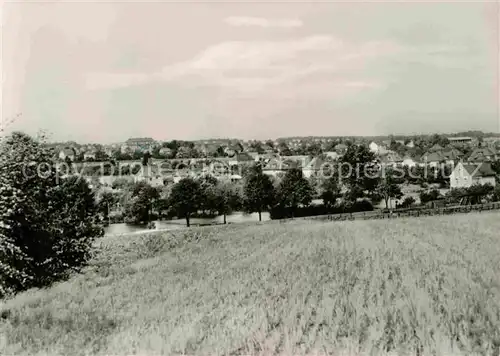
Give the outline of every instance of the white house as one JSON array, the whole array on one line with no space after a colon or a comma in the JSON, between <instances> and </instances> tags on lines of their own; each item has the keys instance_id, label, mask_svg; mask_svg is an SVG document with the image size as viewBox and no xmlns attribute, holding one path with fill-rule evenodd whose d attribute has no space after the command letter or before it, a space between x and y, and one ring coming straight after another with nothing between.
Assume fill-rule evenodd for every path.
<instances>
[{"instance_id":1,"label":"white house","mask_svg":"<svg viewBox=\"0 0 500 356\"><path fill-rule=\"evenodd\" d=\"M374 153L378 153L379 151L380 146L376 143L375 142L371 142L369 145L369 147L370 151Z\"/></svg>"},{"instance_id":2,"label":"white house","mask_svg":"<svg viewBox=\"0 0 500 356\"><path fill-rule=\"evenodd\" d=\"M490 184L494 187L496 185L495 174L491 167L491 164L487 163L473 164L466 164L459 162L454 169L450 175L450 188L466 188L471 186L475 184Z\"/></svg>"},{"instance_id":3,"label":"white house","mask_svg":"<svg viewBox=\"0 0 500 356\"><path fill-rule=\"evenodd\" d=\"M405 156L401 164L404 166L410 167L412 168L417 166L418 164L418 160L413 158L409 156Z\"/></svg>"},{"instance_id":4,"label":"white house","mask_svg":"<svg viewBox=\"0 0 500 356\"><path fill-rule=\"evenodd\" d=\"M68 158L72 161L74 161L75 157L75 152L73 149L69 148L65 148L59 152L59 158L62 160L66 160L64 159Z\"/></svg>"}]
</instances>

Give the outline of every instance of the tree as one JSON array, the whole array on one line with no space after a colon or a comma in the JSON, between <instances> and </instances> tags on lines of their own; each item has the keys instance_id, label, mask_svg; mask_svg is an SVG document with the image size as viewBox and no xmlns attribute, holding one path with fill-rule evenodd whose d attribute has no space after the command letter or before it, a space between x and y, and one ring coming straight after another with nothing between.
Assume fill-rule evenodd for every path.
<instances>
[{"instance_id":1,"label":"tree","mask_svg":"<svg viewBox=\"0 0 500 356\"><path fill-rule=\"evenodd\" d=\"M249 170L248 175L245 180L244 189L244 208L248 213L258 212L260 222L262 220L261 215L262 211L268 210L274 202L275 190L272 182L268 175L263 174L262 169L260 165L255 165Z\"/></svg>"},{"instance_id":2,"label":"tree","mask_svg":"<svg viewBox=\"0 0 500 356\"><path fill-rule=\"evenodd\" d=\"M384 199L387 210L389 207L389 202L391 198L400 199L403 195L400 187L397 183L396 179L394 176L394 172L391 168L385 172L385 173L380 180L377 189L377 193Z\"/></svg>"},{"instance_id":3,"label":"tree","mask_svg":"<svg viewBox=\"0 0 500 356\"><path fill-rule=\"evenodd\" d=\"M482 199L485 198L491 194L494 193L494 189L495 189L491 184L487 183L488 184L475 184L467 188L467 194L471 197L472 203L473 204L480 204Z\"/></svg>"},{"instance_id":4,"label":"tree","mask_svg":"<svg viewBox=\"0 0 500 356\"><path fill-rule=\"evenodd\" d=\"M401 207L404 208L409 208L416 202L414 197L410 196L407 196L403 201L401 204Z\"/></svg>"},{"instance_id":5,"label":"tree","mask_svg":"<svg viewBox=\"0 0 500 356\"><path fill-rule=\"evenodd\" d=\"M343 197L349 204L354 204L358 198L368 197L372 198L378 186L380 178L379 169L374 153L369 150L367 146L363 145L355 145L353 144L348 146L347 151L341 159L340 173L343 180L339 183L345 185L347 190Z\"/></svg>"},{"instance_id":6,"label":"tree","mask_svg":"<svg viewBox=\"0 0 500 356\"><path fill-rule=\"evenodd\" d=\"M422 191L419 196L421 204L425 204L432 201L438 200L443 198L443 197L439 191L440 190L434 189L433 189L429 191Z\"/></svg>"},{"instance_id":7,"label":"tree","mask_svg":"<svg viewBox=\"0 0 500 356\"><path fill-rule=\"evenodd\" d=\"M96 151L95 155L95 159L96 161L101 162L105 161L109 159L108 155L103 151L102 147L99 147Z\"/></svg>"},{"instance_id":8,"label":"tree","mask_svg":"<svg viewBox=\"0 0 500 356\"><path fill-rule=\"evenodd\" d=\"M226 216L235 210L240 208L242 204L242 198L237 186L229 181L220 182L216 185L215 189L216 203L216 208L219 214L223 215L223 221L226 225Z\"/></svg>"},{"instance_id":9,"label":"tree","mask_svg":"<svg viewBox=\"0 0 500 356\"><path fill-rule=\"evenodd\" d=\"M142 166L146 166L150 164L152 155L151 154L148 150L147 152L143 153L142 158Z\"/></svg>"},{"instance_id":10,"label":"tree","mask_svg":"<svg viewBox=\"0 0 500 356\"><path fill-rule=\"evenodd\" d=\"M500 202L500 185L496 185L492 193L491 200L493 202Z\"/></svg>"},{"instance_id":11,"label":"tree","mask_svg":"<svg viewBox=\"0 0 500 356\"><path fill-rule=\"evenodd\" d=\"M158 190L153 187L145 182L140 182L133 185L131 189L131 193L130 198L127 202L126 207L126 214L130 220L131 220L135 223L149 223L151 219L151 214L158 198L159 198L159 194Z\"/></svg>"},{"instance_id":12,"label":"tree","mask_svg":"<svg viewBox=\"0 0 500 356\"><path fill-rule=\"evenodd\" d=\"M112 189L102 189L97 192L96 201L97 199L97 204L101 213L103 217L103 221L108 222L109 218L109 214L111 207L117 203L118 201L116 194L114 193Z\"/></svg>"},{"instance_id":13,"label":"tree","mask_svg":"<svg viewBox=\"0 0 500 356\"><path fill-rule=\"evenodd\" d=\"M314 157L319 155L322 153L322 149L320 144L315 142L311 142L307 147L306 150L305 150L307 154Z\"/></svg>"},{"instance_id":14,"label":"tree","mask_svg":"<svg viewBox=\"0 0 500 356\"><path fill-rule=\"evenodd\" d=\"M496 179L497 183L500 183L500 161L498 160L493 162L492 161L491 166L492 170L496 173Z\"/></svg>"},{"instance_id":15,"label":"tree","mask_svg":"<svg viewBox=\"0 0 500 356\"><path fill-rule=\"evenodd\" d=\"M168 184L163 186L159 187L156 188L158 192L158 197L155 201L153 207L158 213L158 220L162 218L164 212L169 210L170 206L169 205L169 197L171 192L172 186L173 185Z\"/></svg>"},{"instance_id":16,"label":"tree","mask_svg":"<svg viewBox=\"0 0 500 356\"><path fill-rule=\"evenodd\" d=\"M217 146L216 153L216 157L222 157L226 156L224 149L224 147L220 146L218 148Z\"/></svg>"},{"instance_id":17,"label":"tree","mask_svg":"<svg viewBox=\"0 0 500 356\"><path fill-rule=\"evenodd\" d=\"M275 148L274 145L274 141L273 141L269 139L267 141L266 139L265 145L269 148L273 149Z\"/></svg>"},{"instance_id":18,"label":"tree","mask_svg":"<svg viewBox=\"0 0 500 356\"><path fill-rule=\"evenodd\" d=\"M278 204L286 208L290 208L293 216L296 209L300 204L306 206L310 204L312 200L313 192L308 180L303 175L302 170L296 168L292 168L286 172L286 173L280 184L278 194Z\"/></svg>"},{"instance_id":19,"label":"tree","mask_svg":"<svg viewBox=\"0 0 500 356\"><path fill-rule=\"evenodd\" d=\"M178 217L184 217L186 220L186 227L190 226L190 216L197 211L203 197L203 193L199 183L191 178L187 177L182 179L172 187L172 190L169 199L169 204L176 212Z\"/></svg>"},{"instance_id":20,"label":"tree","mask_svg":"<svg viewBox=\"0 0 500 356\"><path fill-rule=\"evenodd\" d=\"M250 144L250 148L252 149L259 154L263 154L265 151L260 141L254 141Z\"/></svg>"},{"instance_id":21,"label":"tree","mask_svg":"<svg viewBox=\"0 0 500 356\"><path fill-rule=\"evenodd\" d=\"M217 201L218 197L216 188L218 184L218 179L211 175L205 175L198 179L202 195L201 193L198 209L204 212L214 213L217 209Z\"/></svg>"},{"instance_id":22,"label":"tree","mask_svg":"<svg viewBox=\"0 0 500 356\"><path fill-rule=\"evenodd\" d=\"M332 207L335 205L336 201L341 195L341 190L339 186L337 176L331 176L330 178L326 179L323 183L321 187L321 197L325 206L328 207Z\"/></svg>"},{"instance_id":23,"label":"tree","mask_svg":"<svg viewBox=\"0 0 500 356\"><path fill-rule=\"evenodd\" d=\"M69 273L82 267L88 259L92 242L104 233L102 227L98 223L98 211L94 195L85 180L75 176L61 178L56 170L53 152L40 142L23 133L15 132L4 139L0 146L0 298L8 293L33 287L45 286L56 280L67 277Z\"/></svg>"},{"instance_id":24,"label":"tree","mask_svg":"<svg viewBox=\"0 0 500 356\"><path fill-rule=\"evenodd\" d=\"M281 141L278 145L278 151L281 156L291 156L292 154L292 153L285 141Z\"/></svg>"}]
</instances>

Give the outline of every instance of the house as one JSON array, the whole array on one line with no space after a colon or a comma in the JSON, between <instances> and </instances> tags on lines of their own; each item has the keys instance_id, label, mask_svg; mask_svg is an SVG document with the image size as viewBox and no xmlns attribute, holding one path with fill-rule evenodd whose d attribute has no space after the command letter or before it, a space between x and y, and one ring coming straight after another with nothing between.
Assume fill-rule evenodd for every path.
<instances>
[{"instance_id":1,"label":"house","mask_svg":"<svg viewBox=\"0 0 500 356\"><path fill-rule=\"evenodd\" d=\"M266 146L268 145L264 146L264 148L263 148L265 153L267 154L271 154L275 153L275 149L270 147L271 146Z\"/></svg>"},{"instance_id":2,"label":"house","mask_svg":"<svg viewBox=\"0 0 500 356\"><path fill-rule=\"evenodd\" d=\"M120 146L120 150L121 154L128 154L132 153L132 150L128 145L124 144Z\"/></svg>"},{"instance_id":3,"label":"house","mask_svg":"<svg viewBox=\"0 0 500 356\"><path fill-rule=\"evenodd\" d=\"M482 162L490 162L494 161L498 159L497 153L493 150L487 147L482 147L474 150L471 154L468 159L469 162L479 163Z\"/></svg>"},{"instance_id":4,"label":"house","mask_svg":"<svg viewBox=\"0 0 500 356\"><path fill-rule=\"evenodd\" d=\"M442 151L442 153L445 157L446 158L445 163L448 164L453 165L455 164L462 159L464 155L462 152L455 148L450 148L452 149Z\"/></svg>"},{"instance_id":5,"label":"house","mask_svg":"<svg viewBox=\"0 0 500 356\"><path fill-rule=\"evenodd\" d=\"M452 144L461 143L459 144L466 143L470 143L472 142L472 138L470 137L448 137L448 141Z\"/></svg>"},{"instance_id":6,"label":"house","mask_svg":"<svg viewBox=\"0 0 500 356\"><path fill-rule=\"evenodd\" d=\"M255 161L255 160L252 156L245 152L240 152L242 153L236 153L229 161L229 165L231 166L241 164L246 162L247 163Z\"/></svg>"},{"instance_id":7,"label":"house","mask_svg":"<svg viewBox=\"0 0 500 356\"><path fill-rule=\"evenodd\" d=\"M126 141L125 144L130 150L135 151L139 151L144 152L153 149L156 143L155 142L152 138L146 137L144 138L131 138Z\"/></svg>"},{"instance_id":8,"label":"house","mask_svg":"<svg viewBox=\"0 0 500 356\"><path fill-rule=\"evenodd\" d=\"M159 150L159 155L163 157L171 157L173 150L167 147L164 147Z\"/></svg>"},{"instance_id":9,"label":"house","mask_svg":"<svg viewBox=\"0 0 500 356\"><path fill-rule=\"evenodd\" d=\"M263 168L262 170L264 174L270 175L273 176L277 176L279 173L284 172L292 168L300 168L298 162L290 159L283 160L279 158L271 158Z\"/></svg>"},{"instance_id":10,"label":"house","mask_svg":"<svg viewBox=\"0 0 500 356\"><path fill-rule=\"evenodd\" d=\"M420 160L418 158L409 156L404 156L404 157L401 163L404 166L412 168L415 167L420 164Z\"/></svg>"},{"instance_id":11,"label":"house","mask_svg":"<svg viewBox=\"0 0 500 356\"><path fill-rule=\"evenodd\" d=\"M220 146L219 144L211 143L207 143L202 146L201 149L202 154L206 157L214 157L218 156Z\"/></svg>"},{"instance_id":12,"label":"house","mask_svg":"<svg viewBox=\"0 0 500 356\"><path fill-rule=\"evenodd\" d=\"M247 155L251 157L253 161L257 161L259 160L259 156L258 152L253 151L244 152L247 154Z\"/></svg>"},{"instance_id":13,"label":"house","mask_svg":"<svg viewBox=\"0 0 500 356\"><path fill-rule=\"evenodd\" d=\"M431 152L442 151L444 148L438 144L436 144L432 146L429 150Z\"/></svg>"},{"instance_id":14,"label":"house","mask_svg":"<svg viewBox=\"0 0 500 356\"><path fill-rule=\"evenodd\" d=\"M236 155L237 151L230 147L225 147L224 150L225 155L229 156L227 157L232 157Z\"/></svg>"},{"instance_id":15,"label":"house","mask_svg":"<svg viewBox=\"0 0 500 356\"><path fill-rule=\"evenodd\" d=\"M370 151L376 154L378 154L380 146L380 145L375 142L372 141L369 145L369 147Z\"/></svg>"},{"instance_id":16,"label":"house","mask_svg":"<svg viewBox=\"0 0 500 356\"><path fill-rule=\"evenodd\" d=\"M104 150L104 154L109 157L112 157L114 152L114 151L113 147L105 147Z\"/></svg>"},{"instance_id":17,"label":"house","mask_svg":"<svg viewBox=\"0 0 500 356\"><path fill-rule=\"evenodd\" d=\"M487 137L483 138L483 145L484 145L496 150L496 148L500 143L500 137Z\"/></svg>"},{"instance_id":18,"label":"house","mask_svg":"<svg viewBox=\"0 0 500 356\"><path fill-rule=\"evenodd\" d=\"M413 140L406 144L406 147L410 148L414 148L415 146L415 144Z\"/></svg>"},{"instance_id":19,"label":"house","mask_svg":"<svg viewBox=\"0 0 500 356\"><path fill-rule=\"evenodd\" d=\"M324 152L325 156L334 161L338 160L339 156L339 154L337 152L333 151L326 151L328 152Z\"/></svg>"},{"instance_id":20,"label":"house","mask_svg":"<svg viewBox=\"0 0 500 356\"><path fill-rule=\"evenodd\" d=\"M466 188L471 186L475 184L490 184L495 187L496 183L495 177L496 175L492 168L490 163L466 164L459 162L454 169L450 175L450 188Z\"/></svg>"},{"instance_id":21,"label":"house","mask_svg":"<svg viewBox=\"0 0 500 356\"><path fill-rule=\"evenodd\" d=\"M75 153L74 149L70 148L65 148L61 150L59 154L59 158L62 160L64 160L68 158L72 161L74 161L75 157Z\"/></svg>"},{"instance_id":22,"label":"house","mask_svg":"<svg viewBox=\"0 0 500 356\"><path fill-rule=\"evenodd\" d=\"M437 151L433 152L428 152L422 156L422 163L423 163L432 167L436 167L442 164L446 163L447 160L445 155L440 151Z\"/></svg>"},{"instance_id":23,"label":"house","mask_svg":"<svg viewBox=\"0 0 500 356\"><path fill-rule=\"evenodd\" d=\"M83 156L84 160L95 160L96 158L96 151L95 149L91 149L91 150L86 151Z\"/></svg>"},{"instance_id":24,"label":"house","mask_svg":"<svg viewBox=\"0 0 500 356\"><path fill-rule=\"evenodd\" d=\"M347 150L347 145L340 143L335 146L334 149L339 155L343 155Z\"/></svg>"},{"instance_id":25,"label":"house","mask_svg":"<svg viewBox=\"0 0 500 356\"><path fill-rule=\"evenodd\" d=\"M395 167L402 164L403 160L399 154L391 151L384 155L380 156L380 163L386 166L390 166Z\"/></svg>"},{"instance_id":26,"label":"house","mask_svg":"<svg viewBox=\"0 0 500 356\"><path fill-rule=\"evenodd\" d=\"M310 177L319 173L324 173L322 169L327 169L326 165L329 165L331 169L333 166L327 162L324 161L318 157L316 157L311 160L307 165L303 166L302 171L305 178L310 178Z\"/></svg>"},{"instance_id":27,"label":"house","mask_svg":"<svg viewBox=\"0 0 500 356\"><path fill-rule=\"evenodd\" d=\"M306 155L295 155L291 156L287 156L286 159L292 161L297 162L298 166L300 167L304 167L308 164L313 160L313 157Z\"/></svg>"},{"instance_id":28,"label":"house","mask_svg":"<svg viewBox=\"0 0 500 356\"><path fill-rule=\"evenodd\" d=\"M164 180L162 175L160 171L157 166L143 165L141 169L134 177L134 181L139 182L143 181L154 187L163 186L164 184Z\"/></svg>"}]
</instances>

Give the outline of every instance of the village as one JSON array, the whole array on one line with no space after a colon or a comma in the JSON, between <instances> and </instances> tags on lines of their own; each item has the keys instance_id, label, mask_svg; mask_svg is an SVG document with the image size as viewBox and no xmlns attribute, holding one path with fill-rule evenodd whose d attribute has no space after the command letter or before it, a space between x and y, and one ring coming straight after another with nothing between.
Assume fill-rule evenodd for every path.
<instances>
[{"instance_id":1,"label":"village","mask_svg":"<svg viewBox=\"0 0 500 356\"><path fill-rule=\"evenodd\" d=\"M385 167L414 169L427 167L433 169L446 167L448 171L448 184L440 188L461 188L468 187L476 183L496 185L494 165L500 160L500 136L478 137L429 135L402 139L391 137L385 139L371 140L364 138L330 138L326 137L290 138L257 141L227 140L181 141L160 142L149 138L132 138L120 144L106 145L79 145L75 143L54 144L59 160L86 167L81 173L95 178L88 178L89 182L98 179L100 184L111 186L116 179L127 179L132 182L145 181L154 186L162 186L170 182L175 183L188 174L194 177L209 174L234 181L242 179L241 171L258 161L261 165L264 174L278 178L291 168L300 168L305 178L317 176L324 168L337 162L342 158L350 144L367 145L370 151L374 153L379 164ZM112 172L108 169L98 170L104 164L113 167L110 163L121 166ZM150 158L146 166L141 163L146 152Z\"/></svg>"}]
</instances>

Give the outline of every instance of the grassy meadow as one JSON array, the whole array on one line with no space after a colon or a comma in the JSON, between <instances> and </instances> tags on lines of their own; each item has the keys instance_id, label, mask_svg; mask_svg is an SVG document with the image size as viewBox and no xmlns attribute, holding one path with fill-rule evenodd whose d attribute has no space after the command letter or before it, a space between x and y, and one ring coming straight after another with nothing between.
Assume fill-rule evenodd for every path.
<instances>
[{"instance_id":1,"label":"grassy meadow","mask_svg":"<svg viewBox=\"0 0 500 356\"><path fill-rule=\"evenodd\" d=\"M392 220L341 222L316 222L300 221L242 226L234 225L138 235L106 237L97 246L92 264L81 274L45 290L32 290L0 304L0 355L134 355L222 355L320 354L339 355L499 355L500 340L500 214L488 213Z\"/></svg>"}]
</instances>

